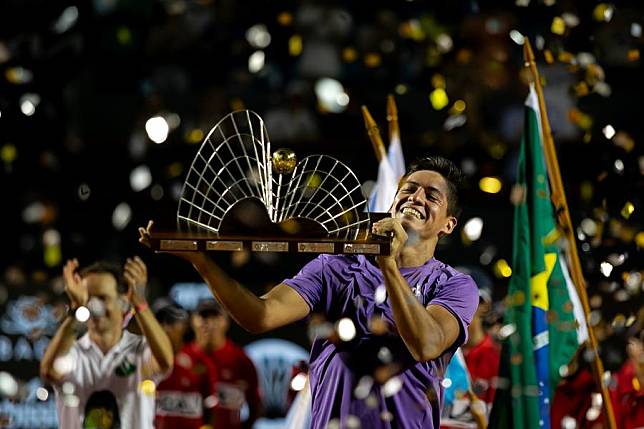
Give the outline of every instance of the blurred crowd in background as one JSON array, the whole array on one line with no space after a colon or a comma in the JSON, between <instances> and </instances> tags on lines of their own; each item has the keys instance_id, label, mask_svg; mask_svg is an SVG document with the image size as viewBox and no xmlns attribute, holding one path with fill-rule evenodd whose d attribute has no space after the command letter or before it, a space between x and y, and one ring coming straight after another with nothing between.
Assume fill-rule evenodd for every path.
<instances>
[{"instance_id":1,"label":"blurred crowd in background","mask_svg":"<svg viewBox=\"0 0 644 429\"><path fill-rule=\"evenodd\" d=\"M168 295L193 308L203 290L189 264L150 252L138 244L136 228L151 219L172 225L183 179L200 143L217 121L231 111L250 108L264 119L273 147L289 147L301 157L318 152L333 156L350 166L368 189L377 174L377 161L363 126L360 105L367 105L384 132L386 94L394 94L398 106L403 150L408 163L421 154L436 153L452 159L465 171L470 183L459 233L441 241L437 257L453 265L479 270L492 286L492 326L502 315L511 258L512 191L528 78L524 70L522 43L528 37L535 50L590 298L591 320L601 344L605 369L616 372L626 360L626 331L642 323L644 154L641 143L644 136L639 105L644 89L641 58L644 5L638 2L523 0L502 3L471 0L427 4L417 0L357 2L318 1L150 0L98 0L86 1L5 0L0 3L0 188L3 221L0 266L0 376L0 387L10 377L17 379L16 389L2 389L1 415L13 404L47 402L37 375L37 364L66 307L60 270L66 258L77 256L84 265L98 258L119 261L139 253L150 267L149 301ZM305 260L302 256L240 253L214 256L243 284L257 293L291 275ZM269 334L307 348L307 326L295 325ZM230 335L242 345L257 340L233 326ZM52 408L32 408L45 416Z\"/></svg>"}]
</instances>

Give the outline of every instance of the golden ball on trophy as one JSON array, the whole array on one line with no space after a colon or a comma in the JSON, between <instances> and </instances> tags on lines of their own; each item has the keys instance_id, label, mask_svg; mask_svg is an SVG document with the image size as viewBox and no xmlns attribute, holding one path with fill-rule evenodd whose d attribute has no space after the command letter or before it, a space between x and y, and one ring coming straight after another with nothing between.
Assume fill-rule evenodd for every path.
<instances>
[{"instance_id":1,"label":"golden ball on trophy","mask_svg":"<svg viewBox=\"0 0 644 429\"><path fill-rule=\"evenodd\" d=\"M292 173L296 166L297 162L297 158L295 152L289 149L285 148L280 148L273 152L272 157L272 163L273 171L279 174L288 174Z\"/></svg>"}]
</instances>

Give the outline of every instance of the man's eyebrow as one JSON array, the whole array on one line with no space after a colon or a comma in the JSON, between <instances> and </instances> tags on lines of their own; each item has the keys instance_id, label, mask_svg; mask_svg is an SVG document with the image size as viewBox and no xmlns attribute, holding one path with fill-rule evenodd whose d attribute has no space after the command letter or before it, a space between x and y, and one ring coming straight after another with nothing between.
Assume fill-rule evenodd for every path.
<instances>
[{"instance_id":1,"label":"man's eyebrow","mask_svg":"<svg viewBox=\"0 0 644 429\"><path fill-rule=\"evenodd\" d=\"M405 185L408 184L414 185L418 187L422 187L425 189L426 193L438 193L442 198L443 194L443 193L437 188L433 186L423 186L419 183L414 181L409 180L405 182Z\"/></svg>"}]
</instances>

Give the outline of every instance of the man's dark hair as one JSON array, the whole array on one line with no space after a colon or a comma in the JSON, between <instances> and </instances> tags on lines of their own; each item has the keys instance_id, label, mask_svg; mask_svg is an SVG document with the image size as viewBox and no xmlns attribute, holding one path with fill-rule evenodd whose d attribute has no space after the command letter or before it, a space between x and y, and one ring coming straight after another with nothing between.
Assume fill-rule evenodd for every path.
<instances>
[{"instance_id":1,"label":"man's dark hair","mask_svg":"<svg viewBox=\"0 0 644 429\"><path fill-rule=\"evenodd\" d=\"M459 196L465 187L465 177L461 171L452 161L440 156L433 155L420 158L411 163L405 175L407 177L414 172L424 170L434 171L442 175L446 180L448 187L447 201L448 200L447 214L458 218L462 211L462 207Z\"/></svg>"},{"instance_id":2,"label":"man's dark hair","mask_svg":"<svg viewBox=\"0 0 644 429\"><path fill-rule=\"evenodd\" d=\"M82 278L90 274L107 274L111 275L115 278L117 287L117 294L124 294L128 292L128 288L123 277L122 271L120 267L116 264L105 261L98 261L82 269L79 273Z\"/></svg>"}]
</instances>

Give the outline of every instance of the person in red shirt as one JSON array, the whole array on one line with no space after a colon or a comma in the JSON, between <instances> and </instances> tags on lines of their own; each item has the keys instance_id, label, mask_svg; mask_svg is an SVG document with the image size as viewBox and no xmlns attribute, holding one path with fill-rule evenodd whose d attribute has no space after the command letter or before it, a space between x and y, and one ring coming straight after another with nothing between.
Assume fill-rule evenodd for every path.
<instances>
[{"instance_id":1,"label":"person in red shirt","mask_svg":"<svg viewBox=\"0 0 644 429\"><path fill-rule=\"evenodd\" d=\"M624 429L644 428L644 331L640 330L638 334L630 337L626 349L628 357L624 364L617 373L615 377L616 382L611 394L617 426Z\"/></svg>"},{"instance_id":2,"label":"person in red shirt","mask_svg":"<svg viewBox=\"0 0 644 429\"><path fill-rule=\"evenodd\" d=\"M191 346L208 356L214 364L217 370L218 380L217 386L218 402L214 410L217 427L226 429L251 428L256 419L260 416L261 404L256 368L242 348L232 342L227 336L229 325L228 317L215 300L209 299L200 302L192 316L192 326L195 333L195 341ZM248 406L248 417L245 421L241 422L241 409L245 402Z\"/></svg>"},{"instance_id":3,"label":"person in red shirt","mask_svg":"<svg viewBox=\"0 0 644 429\"><path fill-rule=\"evenodd\" d=\"M175 356L173 372L156 387L156 410L155 425L156 429L203 429L205 424L209 424L215 427L226 427L215 424L213 408L218 400L216 393L217 371L212 362L205 354L192 344L184 344L184 338L188 325L189 315L184 309L172 304L166 304L159 307L155 313L156 317L171 341Z\"/></svg>"},{"instance_id":4,"label":"person in red shirt","mask_svg":"<svg viewBox=\"0 0 644 429\"><path fill-rule=\"evenodd\" d=\"M574 425L578 429L603 429L603 418L602 409L598 408L598 413L589 412L593 405L593 397L600 394L594 379L590 365L586 357L589 349L587 343L583 343L578 349L574 357L562 373L562 377L555 391L551 407L551 429L559 429Z\"/></svg>"},{"instance_id":5,"label":"person in red shirt","mask_svg":"<svg viewBox=\"0 0 644 429\"><path fill-rule=\"evenodd\" d=\"M501 347L487 331L484 325L484 319L490 312L492 308L492 301L490 285L491 282L481 275L471 271L472 276L479 287L479 294L480 302L477 310L468 329L468 342L462 346L463 355L472 381L472 390L476 396L487 404L487 410L491 409L494 398L495 390L494 380L498 377Z\"/></svg>"}]
</instances>

